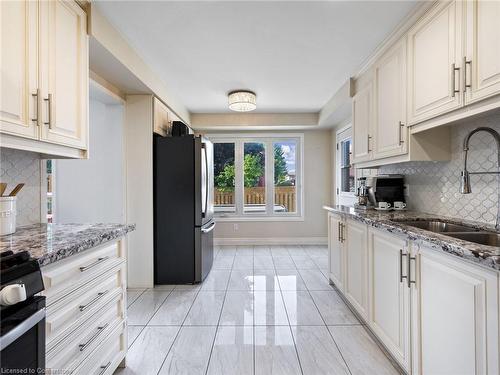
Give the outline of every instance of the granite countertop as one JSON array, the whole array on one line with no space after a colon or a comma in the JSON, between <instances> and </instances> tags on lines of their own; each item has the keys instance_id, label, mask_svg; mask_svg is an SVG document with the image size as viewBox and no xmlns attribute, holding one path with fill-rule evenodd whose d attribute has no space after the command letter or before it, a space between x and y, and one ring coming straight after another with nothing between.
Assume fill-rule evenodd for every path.
<instances>
[{"instance_id":1,"label":"granite countertop","mask_svg":"<svg viewBox=\"0 0 500 375\"><path fill-rule=\"evenodd\" d=\"M367 224L377 228L384 229L390 232L405 235L411 240L419 240L437 250L452 254L460 257L484 267L500 270L500 247L484 245L474 243L418 228L398 222L398 220L438 220L451 223L470 226L480 230L497 232L493 226L478 222L453 218L437 215L427 214L415 211L395 211L383 212L372 210L358 210L348 206L326 206L325 204L324 209L331 212L348 216L353 219Z\"/></svg>"},{"instance_id":2,"label":"granite countertop","mask_svg":"<svg viewBox=\"0 0 500 375\"><path fill-rule=\"evenodd\" d=\"M24 251L29 251L32 257L37 259L40 265L44 266L107 242L124 236L129 232L135 230L135 225L115 224L100 224L37 224L21 227L19 227L15 233L8 235L0 236L0 251L11 251L15 252Z\"/></svg>"}]
</instances>

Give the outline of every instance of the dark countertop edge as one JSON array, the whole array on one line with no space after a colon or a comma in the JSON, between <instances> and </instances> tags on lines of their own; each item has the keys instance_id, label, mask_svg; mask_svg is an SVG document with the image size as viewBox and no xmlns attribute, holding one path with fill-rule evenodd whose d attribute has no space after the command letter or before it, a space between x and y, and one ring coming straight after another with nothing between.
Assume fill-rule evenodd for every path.
<instances>
[{"instance_id":1,"label":"dark countertop edge","mask_svg":"<svg viewBox=\"0 0 500 375\"><path fill-rule=\"evenodd\" d=\"M135 230L136 226L135 224L123 224L123 227L116 229L108 229L104 231L98 236L88 237L80 242L77 245L73 244L70 246L62 248L55 252L38 257L37 260L41 267L49 265L91 249L123 237L130 232ZM103 237L104 232L106 237Z\"/></svg>"},{"instance_id":2,"label":"dark countertop edge","mask_svg":"<svg viewBox=\"0 0 500 375\"><path fill-rule=\"evenodd\" d=\"M384 219L375 219L362 216L364 211L354 211L354 207L322 205L324 210L337 214L348 216L357 221L370 225L375 228L383 229L389 232L405 236L410 240L415 241L419 241L439 252L445 253L459 258L471 264L490 270L500 271L500 257L496 255L484 258L473 253L478 251L476 247L487 247L491 248L491 246L482 245L470 243L466 241L457 239L392 221L388 218ZM424 219L440 219L460 224L463 223L485 230L494 231L491 226L483 223L446 217L441 215L430 214L413 211L406 211Z\"/></svg>"}]
</instances>

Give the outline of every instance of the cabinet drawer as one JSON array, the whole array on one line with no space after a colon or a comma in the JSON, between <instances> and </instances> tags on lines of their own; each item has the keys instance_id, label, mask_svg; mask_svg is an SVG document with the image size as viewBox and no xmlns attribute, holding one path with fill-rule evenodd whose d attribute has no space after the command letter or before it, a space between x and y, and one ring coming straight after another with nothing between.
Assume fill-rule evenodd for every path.
<instances>
[{"instance_id":1,"label":"cabinet drawer","mask_svg":"<svg viewBox=\"0 0 500 375\"><path fill-rule=\"evenodd\" d=\"M74 372L74 374L81 375L107 375L112 374L126 355L126 342L125 325L122 321L104 340Z\"/></svg>"},{"instance_id":2,"label":"cabinet drawer","mask_svg":"<svg viewBox=\"0 0 500 375\"><path fill-rule=\"evenodd\" d=\"M47 308L46 329L46 342L49 349L60 338L71 332L82 323L91 319L94 314L105 306L109 306L110 301L115 301L115 306L119 301L123 306L123 293L124 265L114 270L68 295L56 303L51 305ZM121 307L119 314L123 314L123 307ZM112 307L105 307L109 309Z\"/></svg>"},{"instance_id":3,"label":"cabinet drawer","mask_svg":"<svg viewBox=\"0 0 500 375\"><path fill-rule=\"evenodd\" d=\"M123 320L120 313L121 307L115 302L105 307L101 310L85 323L79 327L73 332L62 340L47 353L47 366L52 372L63 371L71 372L102 342L106 339L118 324L122 324Z\"/></svg>"},{"instance_id":4,"label":"cabinet drawer","mask_svg":"<svg viewBox=\"0 0 500 375\"><path fill-rule=\"evenodd\" d=\"M102 274L123 260L118 241L110 244L106 244L91 250L86 251L79 255L68 258L47 266L42 269L43 278L45 289L44 295L47 296L47 306L55 302L83 284Z\"/></svg>"}]
</instances>

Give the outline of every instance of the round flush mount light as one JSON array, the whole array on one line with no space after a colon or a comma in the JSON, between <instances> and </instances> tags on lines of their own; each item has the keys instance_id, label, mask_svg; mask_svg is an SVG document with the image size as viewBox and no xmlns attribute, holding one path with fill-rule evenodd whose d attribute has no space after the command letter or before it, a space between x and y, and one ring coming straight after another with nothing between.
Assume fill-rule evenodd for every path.
<instances>
[{"instance_id":1,"label":"round flush mount light","mask_svg":"<svg viewBox=\"0 0 500 375\"><path fill-rule=\"evenodd\" d=\"M228 100L229 108L234 111L241 112L247 112L252 111L256 109L256 95L254 92L243 90L239 90L237 91L233 91L228 94Z\"/></svg>"}]
</instances>

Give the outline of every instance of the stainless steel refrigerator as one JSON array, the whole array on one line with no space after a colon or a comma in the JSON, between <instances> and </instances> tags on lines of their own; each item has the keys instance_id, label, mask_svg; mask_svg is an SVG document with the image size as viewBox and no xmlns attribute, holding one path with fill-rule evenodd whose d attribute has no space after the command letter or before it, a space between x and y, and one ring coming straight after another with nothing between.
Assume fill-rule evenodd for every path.
<instances>
[{"instance_id":1,"label":"stainless steel refrigerator","mask_svg":"<svg viewBox=\"0 0 500 375\"><path fill-rule=\"evenodd\" d=\"M210 271L213 260L213 231L215 224L213 217L213 145L208 139L199 136L189 135L174 137L162 137L155 135L154 142L154 263L154 273L155 284L197 283L203 281Z\"/></svg>"}]
</instances>

